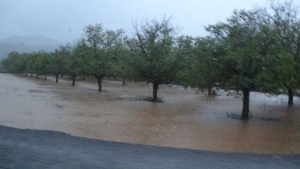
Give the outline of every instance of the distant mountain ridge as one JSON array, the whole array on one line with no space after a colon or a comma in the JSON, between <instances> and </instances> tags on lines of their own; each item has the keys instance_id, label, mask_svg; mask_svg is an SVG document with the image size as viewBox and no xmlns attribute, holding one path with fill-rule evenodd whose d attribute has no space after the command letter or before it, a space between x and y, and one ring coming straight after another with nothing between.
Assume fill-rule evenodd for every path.
<instances>
[{"instance_id":1,"label":"distant mountain ridge","mask_svg":"<svg viewBox=\"0 0 300 169\"><path fill-rule=\"evenodd\" d=\"M7 38L0 40L0 43L4 43L14 45L20 45L22 44L28 46L57 46L61 44L61 42L57 40L43 36L39 35L33 35L29 36L15 36Z\"/></svg>"},{"instance_id":2,"label":"distant mountain ridge","mask_svg":"<svg viewBox=\"0 0 300 169\"><path fill-rule=\"evenodd\" d=\"M22 53L36 52L42 50L47 52L51 52L55 50L58 46L62 44L60 41L54 39L39 35L32 35L30 36L15 36L0 40L0 60L1 60L6 57L10 52L15 51Z\"/></svg>"}]
</instances>

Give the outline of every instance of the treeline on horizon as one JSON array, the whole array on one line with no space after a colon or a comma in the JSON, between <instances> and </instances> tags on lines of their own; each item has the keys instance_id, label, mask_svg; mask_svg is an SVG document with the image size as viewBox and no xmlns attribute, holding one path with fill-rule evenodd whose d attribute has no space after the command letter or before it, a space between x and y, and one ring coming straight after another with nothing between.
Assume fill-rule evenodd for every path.
<instances>
[{"instance_id":1,"label":"treeline on horizon","mask_svg":"<svg viewBox=\"0 0 300 169\"><path fill-rule=\"evenodd\" d=\"M76 77L83 75L93 76L97 79L100 93L102 89L102 78L107 77L117 77L138 81L145 81L153 84L153 101L158 102L157 92L160 84L175 84L204 89L208 89L208 93L211 94L211 89L217 85L223 88L232 88L243 91L243 107L241 119L249 119L249 99L250 91L258 91L278 94L282 91L287 91L289 96L288 105L293 105L293 97L295 92L300 86L300 23L296 6L291 2L271 2L268 7L256 7L250 10L235 10L231 16L226 21L205 27L210 36L202 37L178 36L178 29L171 24L171 19L165 17L161 20L147 20L143 23L134 25L134 37L127 36L124 30L104 30L101 24L89 25L84 28L85 36L74 43L63 45L51 53L43 52L23 53L11 52L6 59L2 60L3 65L9 73L45 75L55 75L57 83L59 75L67 75L71 77L73 87Z\"/></svg>"}]
</instances>

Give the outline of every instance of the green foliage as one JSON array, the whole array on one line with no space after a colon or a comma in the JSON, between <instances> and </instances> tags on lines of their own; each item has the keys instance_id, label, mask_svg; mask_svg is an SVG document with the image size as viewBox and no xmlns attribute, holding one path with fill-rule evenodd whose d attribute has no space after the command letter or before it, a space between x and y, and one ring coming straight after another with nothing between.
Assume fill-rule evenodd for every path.
<instances>
[{"instance_id":1,"label":"green foliage","mask_svg":"<svg viewBox=\"0 0 300 169\"><path fill-rule=\"evenodd\" d=\"M187 87L190 86L195 87L194 83L193 83L197 76L193 76L197 74L196 73L194 74L195 71L193 71L197 68L195 52L195 47L194 42L195 44L195 40L193 37L187 36L181 36L176 39L176 45L177 45L175 49L178 65L180 69L175 76L175 81L174 79L175 84L179 84L185 86L183 87Z\"/></svg>"},{"instance_id":2,"label":"green foliage","mask_svg":"<svg viewBox=\"0 0 300 169\"><path fill-rule=\"evenodd\" d=\"M28 54L20 54L17 52L11 52L10 54L9 52L8 58L2 60L2 63L4 67L8 72L13 73L21 73L21 74L26 72L26 66L28 58Z\"/></svg>"},{"instance_id":3,"label":"green foliage","mask_svg":"<svg viewBox=\"0 0 300 169\"><path fill-rule=\"evenodd\" d=\"M85 62L83 57L84 55L83 50L85 47L85 45L83 41L78 41L73 48L68 44L64 46L60 49L62 53L64 53L63 63L64 67L64 69L66 72L66 74L71 75L69 76L75 77L83 74L83 72L85 68Z\"/></svg>"},{"instance_id":4,"label":"green foliage","mask_svg":"<svg viewBox=\"0 0 300 169\"><path fill-rule=\"evenodd\" d=\"M56 49L54 53L50 53L51 56L53 61L51 67L51 72L56 75L61 74L61 75L66 73L66 70L64 68L64 60L70 53L70 49L68 49L68 46L62 46L62 45L57 49Z\"/></svg>"},{"instance_id":5,"label":"green foliage","mask_svg":"<svg viewBox=\"0 0 300 169\"><path fill-rule=\"evenodd\" d=\"M204 88L209 88L209 89L213 87L222 81L222 76L220 75L221 71L221 67L220 58L224 55L225 55L222 44L220 41L211 37L206 37L204 38L197 38L195 43L195 47L194 51L195 59L194 63L195 65L190 75L191 79L191 84L193 87Z\"/></svg>"},{"instance_id":6,"label":"green foliage","mask_svg":"<svg viewBox=\"0 0 300 169\"><path fill-rule=\"evenodd\" d=\"M35 73L38 74L43 75L47 75L51 72L51 68L53 60L53 59L50 54L49 54L45 52L41 51L35 54L37 55L35 59L36 59L35 62Z\"/></svg>"},{"instance_id":7,"label":"green foliage","mask_svg":"<svg viewBox=\"0 0 300 169\"><path fill-rule=\"evenodd\" d=\"M26 66L26 72L31 73L37 72L35 70L36 65L35 65L38 55L35 53L30 53L28 57L28 60Z\"/></svg>"},{"instance_id":8,"label":"green foliage","mask_svg":"<svg viewBox=\"0 0 300 169\"><path fill-rule=\"evenodd\" d=\"M128 47L127 47L125 42L126 40L126 38L122 44L124 44L118 48L117 56L116 61L115 63L114 61L114 71L118 77L125 78L132 78L134 73L134 71L131 65L132 61L132 57L133 57L130 53L130 51Z\"/></svg>"},{"instance_id":9,"label":"green foliage","mask_svg":"<svg viewBox=\"0 0 300 169\"><path fill-rule=\"evenodd\" d=\"M20 55L18 52L11 52L10 54L9 52L8 58L6 58L1 61L4 67L8 72L17 73L18 73L17 69L16 65L17 67L17 60L19 59Z\"/></svg>"},{"instance_id":10,"label":"green foliage","mask_svg":"<svg viewBox=\"0 0 300 169\"><path fill-rule=\"evenodd\" d=\"M298 79L295 77L298 77L297 72L297 65L294 61L292 57L283 50L279 51L277 49L277 57L272 59L263 71L258 78L259 79L257 82L259 86L262 91L268 92L272 91L272 93L276 94L280 94L281 92L280 88L281 89L287 89L287 86L294 88L298 87L295 85L298 83Z\"/></svg>"},{"instance_id":11,"label":"green foliage","mask_svg":"<svg viewBox=\"0 0 300 169\"><path fill-rule=\"evenodd\" d=\"M300 86L300 79L299 77L300 67L300 21L298 15L298 10L295 6L292 1L288 1L290 2L278 3L272 2L270 6L271 10L274 13L272 14L265 12L265 17L273 22L267 22L266 24L270 27L274 29L279 39L280 47L284 50L283 54L285 55L278 59L282 59L290 64L286 65L281 63L277 66L281 70L280 73L283 77L284 82L283 83L286 89L290 88L294 89Z\"/></svg>"},{"instance_id":12,"label":"green foliage","mask_svg":"<svg viewBox=\"0 0 300 169\"><path fill-rule=\"evenodd\" d=\"M175 38L176 30L169 22L171 20L165 18L160 22L156 20L147 21L139 27L135 27L136 38L132 39L130 45L131 51L135 57L133 59L133 66L135 73L135 80L144 81L161 84L162 83L166 84L171 82L174 80L175 76L179 70L179 64L177 56L173 46L176 44Z\"/></svg>"},{"instance_id":13,"label":"green foliage","mask_svg":"<svg viewBox=\"0 0 300 169\"><path fill-rule=\"evenodd\" d=\"M121 57L124 51L124 30L119 30L115 31L109 30L103 31L102 24L93 25L86 26L85 33L86 36L84 40L86 44L85 48L82 48L81 52L83 52L83 56L86 64L85 71L86 74L91 75L97 77L102 77L107 76L105 77L117 76L118 72L118 67L120 66L118 63L118 58L122 58Z\"/></svg>"},{"instance_id":14,"label":"green foliage","mask_svg":"<svg viewBox=\"0 0 300 169\"><path fill-rule=\"evenodd\" d=\"M206 29L211 32L217 39L224 41L225 44L224 48L226 52L220 58L220 63L221 67L220 72L222 77L222 81L229 86L235 86L240 89L246 88L252 90L259 90L261 84L266 83L261 77L265 76L270 67L268 63L273 62L279 57L278 53L274 52L277 38L271 36L265 31L265 27L262 27L258 21L257 17L258 17L257 13L253 11L241 11L235 11L233 15L229 18L227 23L222 23L214 26L210 26ZM275 92L272 88L264 89L270 92Z\"/></svg>"}]
</instances>

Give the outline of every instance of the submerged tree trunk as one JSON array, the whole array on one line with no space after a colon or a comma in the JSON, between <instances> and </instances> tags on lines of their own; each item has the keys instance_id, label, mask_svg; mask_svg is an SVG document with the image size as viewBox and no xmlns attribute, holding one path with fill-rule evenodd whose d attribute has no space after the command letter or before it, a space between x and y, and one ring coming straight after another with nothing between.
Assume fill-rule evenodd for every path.
<instances>
[{"instance_id":1,"label":"submerged tree trunk","mask_svg":"<svg viewBox=\"0 0 300 169\"><path fill-rule=\"evenodd\" d=\"M28 76L27 72L25 75Z\"/></svg>"},{"instance_id":2,"label":"submerged tree trunk","mask_svg":"<svg viewBox=\"0 0 300 169\"><path fill-rule=\"evenodd\" d=\"M37 78L40 76L37 74L36 77Z\"/></svg>"},{"instance_id":3,"label":"submerged tree trunk","mask_svg":"<svg viewBox=\"0 0 300 169\"><path fill-rule=\"evenodd\" d=\"M293 89L292 88L288 88L288 94L289 96L288 105L291 106L293 105Z\"/></svg>"},{"instance_id":4,"label":"submerged tree trunk","mask_svg":"<svg viewBox=\"0 0 300 169\"><path fill-rule=\"evenodd\" d=\"M123 85L126 85L125 78L125 76L122 77Z\"/></svg>"},{"instance_id":5,"label":"submerged tree trunk","mask_svg":"<svg viewBox=\"0 0 300 169\"><path fill-rule=\"evenodd\" d=\"M75 86L75 80L76 76L72 76L72 86Z\"/></svg>"},{"instance_id":6,"label":"submerged tree trunk","mask_svg":"<svg viewBox=\"0 0 300 169\"><path fill-rule=\"evenodd\" d=\"M250 95L250 90L247 88L245 88L241 91L243 91L243 108L241 118L242 120L246 120L249 119L249 103L250 97L249 99Z\"/></svg>"},{"instance_id":7,"label":"submerged tree trunk","mask_svg":"<svg viewBox=\"0 0 300 169\"><path fill-rule=\"evenodd\" d=\"M153 101L156 102L158 101L157 92L158 94L159 83L155 82L153 84Z\"/></svg>"},{"instance_id":8,"label":"submerged tree trunk","mask_svg":"<svg viewBox=\"0 0 300 169\"><path fill-rule=\"evenodd\" d=\"M33 73L31 73L31 77L33 77Z\"/></svg>"},{"instance_id":9,"label":"submerged tree trunk","mask_svg":"<svg viewBox=\"0 0 300 169\"><path fill-rule=\"evenodd\" d=\"M46 80L47 79L47 75L45 73L44 79Z\"/></svg>"},{"instance_id":10,"label":"submerged tree trunk","mask_svg":"<svg viewBox=\"0 0 300 169\"><path fill-rule=\"evenodd\" d=\"M102 78L104 77L100 76L96 76L98 83L98 92L102 92Z\"/></svg>"},{"instance_id":11,"label":"submerged tree trunk","mask_svg":"<svg viewBox=\"0 0 300 169\"><path fill-rule=\"evenodd\" d=\"M212 94L212 87L210 85L208 88L208 95L211 96Z\"/></svg>"},{"instance_id":12,"label":"submerged tree trunk","mask_svg":"<svg viewBox=\"0 0 300 169\"><path fill-rule=\"evenodd\" d=\"M58 83L59 74L56 74L56 83Z\"/></svg>"}]
</instances>

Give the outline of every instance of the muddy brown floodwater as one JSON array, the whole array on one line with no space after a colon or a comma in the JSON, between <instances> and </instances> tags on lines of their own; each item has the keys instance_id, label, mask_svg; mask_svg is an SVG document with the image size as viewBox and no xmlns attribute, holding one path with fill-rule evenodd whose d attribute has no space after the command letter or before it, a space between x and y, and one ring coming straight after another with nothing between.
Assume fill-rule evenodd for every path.
<instances>
[{"instance_id":1,"label":"muddy brown floodwater","mask_svg":"<svg viewBox=\"0 0 300 169\"><path fill-rule=\"evenodd\" d=\"M154 103L146 101L140 101L136 98L143 96L151 96L151 87L143 83L129 83L125 87L118 81L104 81L104 93L97 93L97 83L78 81L75 87L70 86L71 82L62 79L57 85L53 77L46 80L0 73L0 125L22 128L45 130L56 130L79 136L97 139L153 145L226 152L280 153L300 153L300 99L295 97L295 104L293 108L287 106L287 96L283 95L272 97L259 93L251 93L251 100L250 107L253 117L248 121L241 121L228 117L241 112L242 107L242 96L234 94L227 96L229 92L219 91L220 96L209 97L192 89L185 89L181 87L161 85L159 91L159 97L163 98L164 103Z\"/></svg>"}]
</instances>

